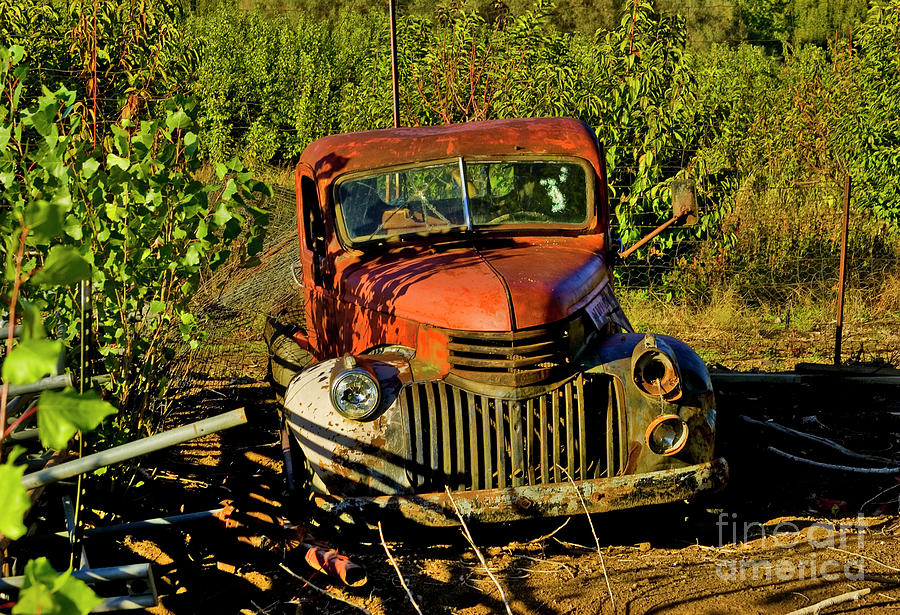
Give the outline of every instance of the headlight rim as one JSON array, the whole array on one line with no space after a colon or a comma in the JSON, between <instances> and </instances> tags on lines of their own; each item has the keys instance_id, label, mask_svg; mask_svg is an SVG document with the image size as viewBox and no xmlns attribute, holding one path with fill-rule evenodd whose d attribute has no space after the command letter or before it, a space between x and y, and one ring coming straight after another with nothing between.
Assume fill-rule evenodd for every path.
<instances>
[{"instance_id":1,"label":"headlight rim","mask_svg":"<svg viewBox=\"0 0 900 615\"><path fill-rule=\"evenodd\" d=\"M686 446L690 433L689 427L686 421L676 414L663 414L655 418L648 426L645 433L645 441L648 447L654 454L665 457L668 457L676 455L683 451ZM655 430L665 423L673 421L677 421L681 428L682 432L678 440L670 447L661 452L654 450L652 437Z\"/></svg>"},{"instance_id":2,"label":"headlight rim","mask_svg":"<svg viewBox=\"0 0 900 615\"><path fill-rule=\"evenodd\" d=\"M352 367L345 368L334 374L331 380L329 395L333 409L346 419L361 422L370 420L376 416L380 410L382 399L381 385L376 376L367 370L357 364ZM336 396L338 386L344 379L355 374L362 376L366 378L372 383L376 395L375 400L371 408L358 415L349 412L338 403Z\"/></svg>"}]
</instances>

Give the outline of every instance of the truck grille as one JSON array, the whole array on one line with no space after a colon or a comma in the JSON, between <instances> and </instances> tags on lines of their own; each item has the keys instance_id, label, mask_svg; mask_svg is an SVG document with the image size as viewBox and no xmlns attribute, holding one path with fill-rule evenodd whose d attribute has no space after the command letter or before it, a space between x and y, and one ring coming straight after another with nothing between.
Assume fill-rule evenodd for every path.
<instances>
[{"instance_id":1,"label":"truck grille","mask_svg":"<svg viewBox=\"0 0 900 615\"><path fill-rule=\"evenodd\" d=\"M619 466L619 413L611 380L606 377L585 377L581 374L554 390L526 400L510 400L474 394L440 381L416 383L406 386L400 397L409 479L416 490L441 490L445 485L457 490L474 490L567 482L566 471L575 481L612 475Z\"/></svg>"},{"instance_id":2,"label":"truck grille","mask_svg":"<svg viewBox=\"0 0 900 615\"><path fill-rule=\"evenodd\" d=\"M576 337L584 338L580 318L576 317L550 326L507 332L486 332L448 331L449 341L449 362L452 372L461 377L472 381L510 387L525 386L547 381L561 373L561 369L567 362L567 357L573 356L578 349L573 346L581 342ZM574 335L573 326L579 330L581 335Z\"/></svg>"}]
</instances>

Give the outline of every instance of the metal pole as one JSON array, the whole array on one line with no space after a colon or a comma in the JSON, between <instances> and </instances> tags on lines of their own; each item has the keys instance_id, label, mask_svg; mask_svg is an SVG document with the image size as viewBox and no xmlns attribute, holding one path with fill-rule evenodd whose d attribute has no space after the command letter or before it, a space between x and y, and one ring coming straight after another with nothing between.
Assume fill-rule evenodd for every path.
<instances>
[{"instance_id":1,"label":"metal pole","mask_svg":"<svg viewBox=\"0 0 900 615\"><path fill-rule=\"evenodd\" d=\"M395 128L399 127L399 98L397 57L396 46L396 17L395 0L389 0L390 37L391 41L391 63L392 77L393 99L393 124Z\"/></svg>"},{"instance_id":2,"label":"metal pole","mask_svg":"<svg viewBox=\"0 0 900 615\"><path fill-rule=\"evenodd\" d=\"M848 174L845 181L842 228L839 279L837 293L837 313L835 335L835 345L834 364L837 365L841 364L841 356L844 300L846 273L846 258L848 243L849 209L851 190L851 176Z\"/></svg>"},{"instance_id":3,"label":"metal pole","mask_svg":"<svg viewBox=\"0 0 900 615\"><path fill-rule=\"evenodd\" d=\"M150 564L145 563L90 569L73 570L71 574L73 578L87 582L106 582L141 579L147 578L152 574ZM24 579L23 575L13 577L0 577L0 591L18 590L22 587Z\"/></svg>"},{"instance_id":4,"label":"metal pole","mask_svg":"<svg viewBox=\"0 0 900 615\"><path fill-rule=\"evenodd\" d=\"M163 517L153 518L135 522L106 526L92 528L85 530L84 534L90 536L109 533L128 532L144 529L175 525L181 523L212 518L225 509L220 508L209 510ZM56 533L61 534L65 535L65 533Z\"/></svg>"},{"instance_id":5,"label":"metal pole","mask_svg":"<svg viewBox=\"0 0 900 615\"><path fill-rule=\"evenodd\" d=\"M238 409L226 413L106 450L78 459L36 472L24 475L21 482L26 489L31 489L110 465L165 448L205 435L246 423L247 421L244 409Z\"/></svg>"}]
</instances>

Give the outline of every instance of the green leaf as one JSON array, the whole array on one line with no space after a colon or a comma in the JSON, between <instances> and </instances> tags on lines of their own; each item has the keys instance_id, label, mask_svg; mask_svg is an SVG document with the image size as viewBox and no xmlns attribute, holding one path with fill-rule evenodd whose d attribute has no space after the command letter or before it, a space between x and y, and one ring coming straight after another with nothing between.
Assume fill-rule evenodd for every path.
<instances>
[{"instance_id":1,"label":"green leaf","mask_svg":"<svg viewBox=\"0 0 900 615\"><path fill-rule=\"evenodd\" d=\"M83 231L82 224L79 218L72 214L68 214L65 221L64 232L69 236L79 242L83 237Z\"/></svg>"},{"instance_id":2,"label":"green leaf","mask_svg":"<svg viewBox=\"0 0 900 615\"><path fill-rule=\"evenodd\" d=\"M30 228L34 239L41 244L57 236L61 233L64 217L70 208L61 204L40 200L28 205L25 210L25 223Z\"/></svg>"},{"instance_id":3,"label":"green leaf","mask_svg":"<svg viewBox=\"0 0 900 615\"><path fill-rule=\"evenodd\" d=\"M25 465L13 465L13 461L24 450L18 447L12 451L4 464L0 465L0 494L3 494L3 504L0 508L0 534L14 540L24 535L27 529L23 523L23 518L29 509L31 502L26 490L20 483L25 470Z\"/></svg>"},{"instance_id":4,"label":"green leaf","mask_svg":"<svg viewBox=\"0 0 900 615\"><path fill-rule=\"evenodd\" d=\"M160 313L165 310L166 304L162 301L155 300L150 302L148 313L149 316L152 317Z\"/></svg>"},{"instance_id":5,"label":"green leaf","mask_svg":"<svg viewBox=\"0 0 900 615\"><path fill-rule=\"evenodd\" d=\"M91 276L91 264L83 258L73 246L54 246L50 251L43 268L35 274L32 279L36 284L45 285L71 285L84 280L89 280Z\"/></svg>"},{"instance_id":6,"label":"green leaf","mask_svg":"<svg viewBox=\"0 0 900 615\"><path fill-rule=\"evenodd\" d=\"M189 127L192 123L190 118L183 110L179 110L173 113L170 113L166 119L166 125L170 130L178 128L181 129Z\"/></svg>"},{"instance_id":7,"label":"green leaf","mask_svg":"<svg viewBox=\"0 0 900 615\"><path fill-rule=\"evenodd\" d=\"M233 196L237 193L237 187L233 178L230 178L226 184L226 185L221 196L221 201L227 201L231 200Z\"/></svg>"},{"instance_id":8,"label":"green leaf","mask_svg":"<svg viewBox=\"0 0 900 615\"><path fill-rule=\"evenodd\" d=\"M42 444L50 448L63 449L76 431L92 431L105 417L116 412L115 408L108 403L100 399L94 391L88 391L80 395L72 387L60 392L44 391L39 398L38 427Z\"/></svg>"},{"instance_id":9,"label":"green leaf","mask_svg":"<svg viewBox=\"0 0 900 615\"><path fill-rule=\"evenodd\" d=\"M88 179L94 175L99 168L100 164L96 159L91 158L84 161L82 168L82 174L85 179Z\"/></svg>"},{"instance_id":10,"label":"green leaf","mask_svg":"<svg viewBox=\"0 0 900 615\"><path fill-rule=\"evenodd\" d=\"M123 171L127 171L130 165L130 161L114 154L108 154L107 159L107 165L110 167L117 167Z\"/></svg>"},{"instance_id":11,"label":"green leaf","mask_svg":"<svg viewBox=\"0 0 900 615\"><path fill-rule=\"evenodd\" d=\"M28 341L34 339L42 339L46 337L46 333L38 307L31 303L26 301L22 301L21 305L23 312L22 341Z\"/></svg>"},{"instance_id":12,"label":"green leaf","mask_svg":"<svg viewBox=\"0 0 900 615\"><path fill-rule=\"evenodd\" d=\"M23 586L16 604L12 610L12 615L85 615L103 602L83 581L73 578L70 571L60 574L52 567L46 557L41 557L26 564Z\"/></svg>"},{"instance_id":13,"label":"green leaf","mask_svg":"<svg viewBox=\"0 0 900 615\"><path fill-rule=\"evenodd\" d=\"M222 226L232 219L232 214L228 210L224 203L220 202L215 211L213 218L217 226Z\"/></svg>"},{"instance_id":14,"label":"green leaf","mask_svg":"<svg viewBox=\"0 0 900 615\"><path fill-rule=\"evenodd\" d=\"M21 385L35 382L48 374L55 374L58 359L62 349L62 344L59 340L32 339L21 341L6 358L2 367L2 379L12 385Z\"/></svg>"}]
</instances>

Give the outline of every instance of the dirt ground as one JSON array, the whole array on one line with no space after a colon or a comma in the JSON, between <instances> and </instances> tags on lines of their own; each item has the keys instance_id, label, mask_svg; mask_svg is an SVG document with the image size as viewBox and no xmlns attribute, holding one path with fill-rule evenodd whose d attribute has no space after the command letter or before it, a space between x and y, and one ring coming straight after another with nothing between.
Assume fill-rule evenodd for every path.
<instances>
[{"instance_id":1,"label":"dirt ground","mask_svg":"<svg viewBox=\"0 0 900 615\"><path fill-rule=\"evenodd\" d=\"M827 433L853 449L894 459L900 458L900 400L895 387L785 387L752 385L719 390L720 450L730 461L733 478L727 491L702 502L593 516L593 531L585 516L471 528L475 543L486 560L487 571L458 529L425 529L395 522L382 525L387 544L421 612L472 615L506 612L504 596L514 614L679 613L691 614L786 613L847 592L870 589L864 597L821 612L886 613L900 610L900 482L896 476L859 476L807 468L766 453L767 445L788 446L777 434L754 430L736 419L741 413L760 419L770 417L812 433ZM368 583L350 589L306 565L297 531L283 526L290 515L286 504L276 406L269 387L249 381L224 395L214 385L174 406L168 420L172 426L239 406L246 408L250 424L199 439L143 459L136 481L115 491L98 484L87 494L87 523L97 525L217 508L225 500L234 506L230 526L216 518L160 529L87 538L84 546L92 567L149 561L153 566L162 602L152 613L370 613L380 615L416 613L375 531L309 527L313 538L322 539L366 568ZM796 454L812 452L793 446ZM502 597L488 571L503 590Z\"/></svg>"}]
</instances>

